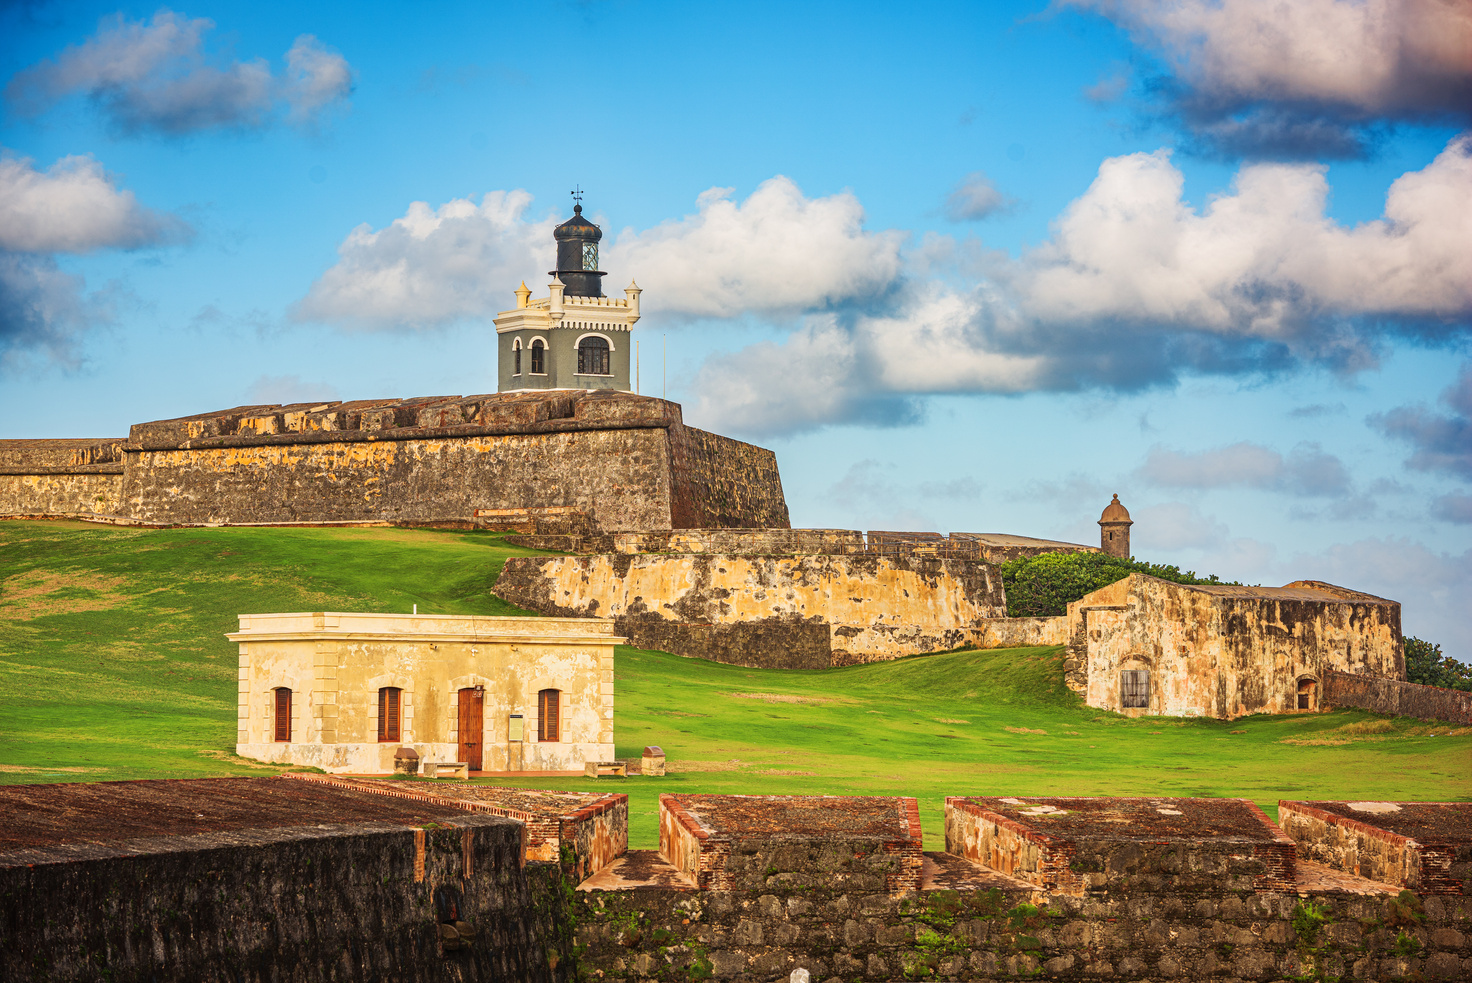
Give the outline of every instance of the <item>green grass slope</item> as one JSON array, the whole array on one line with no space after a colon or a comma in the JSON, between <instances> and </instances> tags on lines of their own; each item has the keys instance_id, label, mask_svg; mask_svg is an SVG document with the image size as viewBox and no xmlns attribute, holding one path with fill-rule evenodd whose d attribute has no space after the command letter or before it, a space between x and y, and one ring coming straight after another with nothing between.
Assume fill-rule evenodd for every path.
<instances>
[{"instance_id":1,"label":"green grass slope","mask_svg":"<svg viewBox=\"0 0 1472 983\"><path fill-rule=\"evenodd\" d=\"M1087 708L1063 686L1058 649L964 651L826 671L755 670L621 647L616 656L616 739L620 756L636 757L645 744L661 744L669 755L671 774L662 779L547 779L516 782L529 787L597 788L630 794L632 846L657 846L657 795L662 792L914 795L919 798L928 848L942 845L942 797L957 794L1215 795L1249 797L1274 813L1277 798L1472 800L1472 732L1351 712L1306 716L1258 716L1232 722L1162 718L1131 720ZM222 633L233 630L237 613L291 610L383 610L497 614L517 613L488 592L506 556L526 553L489 534L397 530L237 529L138 531L52 523L0 523L0 681L8 707L0 738L0 781L47 781L269 772L234 757L235 652Z\"/></svg>"}]
</instances>

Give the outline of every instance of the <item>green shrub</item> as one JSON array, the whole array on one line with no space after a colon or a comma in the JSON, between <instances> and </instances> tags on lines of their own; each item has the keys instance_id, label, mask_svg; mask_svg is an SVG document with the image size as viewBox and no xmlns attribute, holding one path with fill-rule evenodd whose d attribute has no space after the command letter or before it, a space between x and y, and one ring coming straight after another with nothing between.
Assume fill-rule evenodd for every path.
<instances>
[{"instance_id":1,"label":"green shrub","mask_svg":"<svg viewBox=\"0 0 1472 983\"><path fill-rule=\"evenodd\" d=\"M1472 667L1442 654L1440 645L1411 636L1406 638L1404 643L1407 680L1414 683L1468 691L1472 691Z\"/></svg>"},{"instance_id":2,"label":"green shrub","mask_svg":"<svg viewBox=\"0 0 1472 983\"><path fill-rule=\"evenodd\" d=\"M1214 575L1202 579L1193 571L1183 572L1177 567L1091 553L1051 553L1029 558L1019 558L1001 566L1009 617L1045 617L1065 614L1068 604L1096 590L1114 583L1135 572L1182 584L1220 584L1224 582Z\"/></svg>"}]
</instances>

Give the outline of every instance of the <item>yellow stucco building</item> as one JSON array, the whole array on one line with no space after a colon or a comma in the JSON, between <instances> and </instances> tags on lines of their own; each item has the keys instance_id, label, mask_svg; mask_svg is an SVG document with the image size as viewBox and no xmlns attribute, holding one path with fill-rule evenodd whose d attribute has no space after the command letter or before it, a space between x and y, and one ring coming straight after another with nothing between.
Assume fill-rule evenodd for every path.
<instances>
[{"instance_id":1,"label":"yellow stucco building","mask_svg":"<svg viewBox=\"0 0 1472 983\"><path fill-rule=\"evenodd\" d=\"M613 657L615 644L623 643L608 620L315 612L240 615L239 630L226 636L239 645L238 754L259 760L316 766L332 773L389 773L399 747L413 747L425 762L467 761L473 770L581 771L586 761L613 758Z\"/></svg>"}]
</instances>

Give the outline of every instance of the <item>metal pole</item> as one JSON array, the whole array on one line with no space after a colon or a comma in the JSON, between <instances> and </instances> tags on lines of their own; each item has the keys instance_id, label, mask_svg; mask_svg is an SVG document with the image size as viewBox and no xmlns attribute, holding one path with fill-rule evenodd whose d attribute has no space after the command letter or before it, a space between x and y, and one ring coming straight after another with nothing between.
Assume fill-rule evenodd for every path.
<instances>
[{"instance_id":1,"label":"metal pole","mask_svg":"<svg viewBox=\"0 0 1472 983\"><path fill-rule=\"evenodd\" d=\"M662 334L663 343L662 382L662 399L667 397L667 334Z\"/></svg>"},{"instance_id":2,"label":"metal pole","mask_svg":"<svg viewBox=\"0 0 1472 983\"><path fill-rule=\"evenodd\" d=\"M635 372L636 376L635 380L636 386L636 394L639 393L640 386L639 382L640 370L639 341L636 340L635 367Z\"/></svg>"}]
</instances>

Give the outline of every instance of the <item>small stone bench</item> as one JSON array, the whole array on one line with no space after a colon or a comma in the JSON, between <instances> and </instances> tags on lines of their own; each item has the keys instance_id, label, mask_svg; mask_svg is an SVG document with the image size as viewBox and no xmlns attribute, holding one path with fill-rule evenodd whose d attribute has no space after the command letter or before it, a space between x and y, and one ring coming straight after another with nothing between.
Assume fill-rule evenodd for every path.
<instances>
[{"instance_id":1,"label":"small stone bench","mask_svg":"<svg viewBox=\"0 0 1472 983\"><path fill-rule=\"evenodd\" d=\"M433 779L442 777L455 778L468 781L470 777L470 768L468 762L426 762L422 765L424 777Z\"/></svg>"},{"instance_id":2,"label":"small stone bench","mask_svg":"<svg viewBox=\"0 0 1472 983\"><path fill-rule=\"evenodd\" d=\"M627 762L619 760L613 761L589 761L585 763L585 777L599 777L604 776L627 777Z\"/></svg>"}]
</instances>

